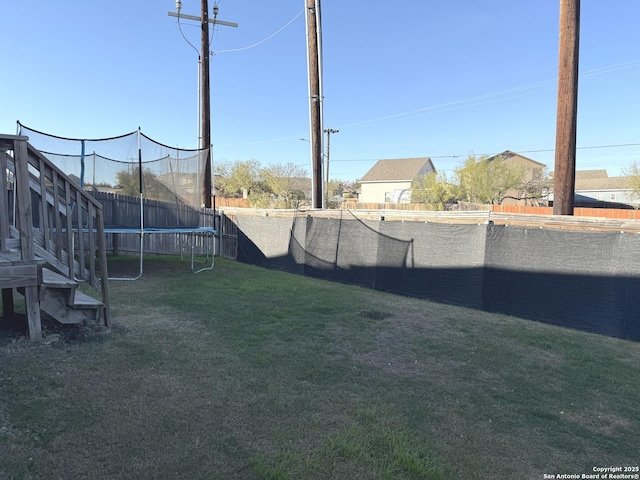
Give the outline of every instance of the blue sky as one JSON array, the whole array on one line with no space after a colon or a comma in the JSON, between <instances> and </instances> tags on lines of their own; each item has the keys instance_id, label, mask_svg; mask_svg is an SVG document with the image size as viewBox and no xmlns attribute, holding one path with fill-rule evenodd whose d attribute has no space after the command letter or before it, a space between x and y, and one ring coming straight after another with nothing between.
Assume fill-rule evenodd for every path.
<instances>
[{"instance_id":1,"label":"blue sky","mask_svg":"<svg viewBox=\"0 0 640 480\"><path fill-rule=\"evenodd\" d=\"M430 156L438 170L450 172L470 154L494 154L509 149L546 164L553 171L554 158L558 59L559 0L544 0L350 1L323 0L322 5L324 84L324 127L341 130L332 136L330 177L351 180L362 177L377 159ZM63 0L59 2L4 2L4 20L0 35L2 50L0 132L15 133L17 119L29 127L62 136L81 138L103 138L130 132L140 126L145 134L165 144L187 148L197 147L197 51L184 40L168 11L175 11L174 0L113 0L109 1ZM263 165L291 162L309 170L309 127L304 0L218 0L219 19L239 23L238 29L219 25L212 34L211 84L213 161L257 160ZM639 132L640 78L640 3L636 0L582 0L577 169L606 168L611 176L640 158ZM182 22L184 37L199 48L199 27L193 22ZM182 13L199 15L200 1L183 0Z\"/></svg>"}]
</instances>

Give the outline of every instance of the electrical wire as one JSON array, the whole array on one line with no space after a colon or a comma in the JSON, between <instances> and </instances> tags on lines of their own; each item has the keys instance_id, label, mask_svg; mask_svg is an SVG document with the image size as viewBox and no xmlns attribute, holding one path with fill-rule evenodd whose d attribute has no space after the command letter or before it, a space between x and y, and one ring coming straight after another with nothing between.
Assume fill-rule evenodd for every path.
<instances>
[{"instance_id":1,"label":"electrical wire","mask_svg":"<svg viewBox=\"0 0 640 480\"><path fill-rule=\"evenodd\" d=\"M260 45L266 42L274 37L280 33L284 30L290 25L304 12L304 8L294 17L286 24L274 33L262 40L254 44L244 47L226 50L222 50L215 52L214 51L210 52L213 56L221 53L226 53L242 51L250 49Z\"/></svg>"},{"instance_id":2,"label":"electrical wire","mask_svg":"<svg viewBox=\"0 0 640 480\"><path fill-rule=\"evenodd\" d=\"M199 58L200 52L187 38L184 34L181 27L180 20L180 14L178 11L178 19L176 23L176 25L180 33L183 38L196 52Z\"/></svg>"},{"instance_id":3,"label":"electrical wire","mask_svg":"<svg viewBox=\"0 0 640 480\"><path fill-rule=\"evenodd\" d=\"M512 95L516 93L521 93L547 86L555 85L558 80L547 80L480 95L461 100L454 101L404 112L362 121L340 125L340 127L345 129L359 127L418 114L433 114L460 108L464 108L483 104L502 96ZM634 60L617 64L588 71L579 75L583 78L588 78L640 66L640 60ZM454 107L450 108L445 109L445 107Z\"/></svg>"},{"instance_id":4,"label":"electrical wire","mask_svg":"<svg viewBox=\"0 0 640 480\"><path fill-rule=\"evenodd\" d=\"M631 147L640 146L640 143L627 143L625 144L618 144L600 145L576 147L577 150L599 149ZM380 160L379 158L357 159L336 159L332 158L330 162L371 162ZM546 153L555 152L555 149L539 149L535 150L518 150L517 154ZM438 155L428 156L432 159L445 159L450 158L452 159L469 156L469 154L455 154L453 155ZM477 154L483 156L495 156L503 152L490 152L488 153Z\"/></svg>"},{"instance_id":5,"label":"electrical wire","mask_svg":"<svg viewBox=\"0 0 640 480\"><path fill-rule=\"evenodd\" d=\"M501 96L519 94L518 96L536 93L531 91L539 88L556 84L558 80L548 80L529 84L523 85L464 99L396 114L380 117L368 120L339 125L340 129L347 129L375 123L398 119L414 114L432 114L484 104L495 100ZM640 66L640 59L638 59L591 70L580 74L580 77L588 78L632 68ZM241 146L274 143L285 141L300 140L300 135L292 136L245 143ZM577 147L577 150L615 148L640 146L637 142L636 143L618 144ZM365 162L376 161L380 159L332 159L332 162ZM555 152L555 149L540 149L536 150L517 151L522 154ZM431 156L431 158L460 158L469 154L459 154L457 155L449 155ZM303 9L289 24L303 12ZM501 152L497 152L485 155L493 155ZM241 144L235 144L233 149Z\"/></svg>"}]
</instances>

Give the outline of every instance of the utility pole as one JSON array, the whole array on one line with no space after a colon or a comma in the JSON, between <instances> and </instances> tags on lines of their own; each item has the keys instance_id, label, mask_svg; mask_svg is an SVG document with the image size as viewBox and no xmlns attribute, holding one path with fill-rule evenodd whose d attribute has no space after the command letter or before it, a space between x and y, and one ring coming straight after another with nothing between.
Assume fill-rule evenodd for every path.
<instances>
[{"instance_id":1,"label":"utility pole","mask_svg":"<svg viewBox=\"0 0 640 480\"><path fill-rule=\"evenodd\" d=\"M209 60L210 59L209 44L209 24L237 27L237 23L228 22L217 20L218 8L216 4L213 9L214 18L211 21L208 17L208 0L201 0L201 15L198 17L191 15L185 15L180 13L182 6L181 0L176 0L176 12L168 12L169 16L186 19L198 21L201 25L201 48L200 52L201 70L200 74L201 110L201 143L200 148L206 148L206 158L202 192L202 203L204 207L211 208L212 204L212 156L211 131L210 75Z\"/></svg>"},{"instance_id":2,"label":"utility pole","mask_svg":"<svg viewBox=\"0 0 640 480\"><path fill-rule=\"evenodd\" d=\"M309 85L310 117L310 140L312 164L312 208L322 208L324 204L322 166L322 97L321 74L321 43L320 0L305 0L305 7L307 11L306 24L307 30Z\"/></svg>"},{"instance_id":3,"label":"utility pole","mask_svg":"<svg viewBox=\"0 0 640 480\"><path fill-rule=\"evenodd\" d=\"M574 215L576 147L577 117L578 83L579 52L580 0L560 0L559 68L556 137L553 215Z\"/></svg>"},{"instance_id":4,"label":"utility pole","mask_svg":"<svg viewBox=\"0 0 640 480\"><path fill-rule=\"evenodd\" d=\"M211 132L210 123L211 119L210 104L210 74L209 35L208 0L201 0L201 89L201 109L202 121L201 125L202 131L201 135L202 141L201 148L207 148L202 193L202 203L205 208L211 208L212 186L212 171Z\"/></svg>"},{"instance_id":5,"label":"utility pole","mask_svg":"<svg viewBox=\"0 0 640 480\"><path fill-rule=\"evenodd\" d=\"M329 200L329 174L330 152L330 135L333 133L339 133L339 130L337 129L328 128L323 131L327 134L326 162L325 176L326 180L325 184L326 200L326 205L328 208Z\"/></svg>"}]
</instances>

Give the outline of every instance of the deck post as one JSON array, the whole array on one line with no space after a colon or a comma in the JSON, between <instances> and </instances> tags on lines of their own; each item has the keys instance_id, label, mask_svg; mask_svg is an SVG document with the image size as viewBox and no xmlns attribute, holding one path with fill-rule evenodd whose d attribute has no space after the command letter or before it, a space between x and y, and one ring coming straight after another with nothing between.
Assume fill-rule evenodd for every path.
<instances>
[{"instance_id":1,"label":"deck post","mask_svg":"<svg viewBox=\"0 0 640 480\"><path fill-rule=\"evenodd\" d=\"M31 193L29 181L27 138L14 139L14 157L16 178L17 208L17 224L20 236L20 243L22 259L28 261L36 261L33 240L33 227ZM42 341L40 309L39 286L27 286L25 290L26 311L29 327L29 336L32 341Z\"/></svg>"},{"instance_id":2,"label":"deck post","mask_svg":"<svg viewBox=\"0 0 640 480\"><path fill-rule=\"evenodd\" d=\"M0 148L0 251L6 250L6 242L9 235L9 210L7 176L7 162L5 150Z\"/></svg>"},{"instance_id":3,"label":"deck post","mask_svg":"<svg viewBox=\"0 0 640 480\"><path fill-rule=\"evenodd\" d=\"M42 341L41 321L40 310L39 287L35 286L25 287L25 305L28 323L30 341Z\"/></svg>"}]
</instances>

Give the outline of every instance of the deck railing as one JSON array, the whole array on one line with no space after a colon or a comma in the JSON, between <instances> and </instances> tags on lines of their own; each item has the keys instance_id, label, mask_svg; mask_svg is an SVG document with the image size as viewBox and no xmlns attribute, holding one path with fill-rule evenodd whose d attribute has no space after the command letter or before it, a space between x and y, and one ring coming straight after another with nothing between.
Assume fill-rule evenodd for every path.
<instances>
[{"instance_id":1,"label":"deck railing","mask_svg":"<svg viewBox=\"0 0 640 480\"><path fill-rule=\"evenodd\" d=\"M30 144L27 137L0 135L0 142L4 145L3 162L4 187L3 196L8 191L6 179L11 176L15 186L15 215L8 206L12 202L4 198L1 216L2 226L0 227L3 239L6 230L19 238L23 259L30 260L40 257L62 274L100 289L104 306L103 317L106 326L110 324L109 294L103 213L101 204L97 201Z\"/></svg>"}]
</instances>

